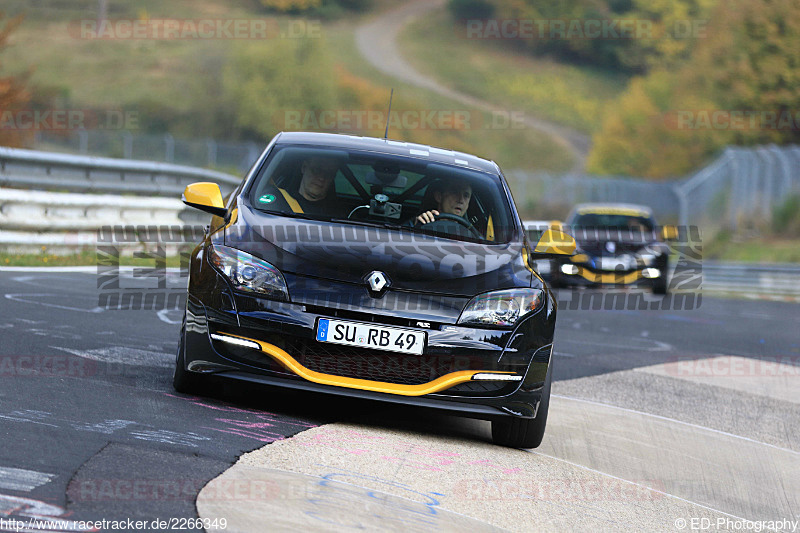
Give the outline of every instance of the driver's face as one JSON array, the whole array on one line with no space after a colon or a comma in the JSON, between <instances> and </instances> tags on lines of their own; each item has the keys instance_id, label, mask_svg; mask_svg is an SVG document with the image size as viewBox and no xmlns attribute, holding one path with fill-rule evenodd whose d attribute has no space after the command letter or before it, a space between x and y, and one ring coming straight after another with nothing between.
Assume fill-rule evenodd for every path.
<instances>
[{"instance_id":1,"label":"driver's face","mask_svg":"<svg viewBox=\"0 0 800 533\"><path fill-rule=\"evenodd\" d=\"M299 188L299 193L308 200L313 201L317 201L326 197L330 189L337 171L337 164L335 160L318 157L314 157L303 162L301 170L302 172L302 179Z\"/></svg>"},{"instance_id":2,"label":"driver's face","mask_svg":"<svg viewBox=\"0 0 800 533\"><path fill-rule=\"evenodd\" d=\"M444 190L436 195L438 200L441 213L448 213L463 217L465 216L468 208L472 193L471 185L467 184L461 184Z\"/></svg>"}]
</instances>

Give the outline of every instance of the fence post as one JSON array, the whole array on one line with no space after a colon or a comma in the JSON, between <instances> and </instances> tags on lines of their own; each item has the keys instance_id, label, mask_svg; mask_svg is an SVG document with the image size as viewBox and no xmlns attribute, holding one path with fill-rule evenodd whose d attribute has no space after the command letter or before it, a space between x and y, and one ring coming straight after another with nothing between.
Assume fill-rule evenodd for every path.
<instances>
[{"instance_id":1,"label":"fence post","mask_svg":"<svg viewBox=\"0 0 800 533\"><path fill-rule=\"evenodd\" d=\"M775 167L773 158L766 147L759 147L757 151L758 156L762 158L766 166L766 171L762 172L757 172L756 176L764 179L764 190L760 192L762 193L761 204L761 214L764 221L771 221L771 214L773 187L773 181L775 178Z\"/></svg>"},{"instance_id":2,"label":"fence post","mask_svg":"<svg viewBox=\"0 0 800 533\"><path fill-rule=\"evenodd\" d=\"M733 156L732 158L733 172L731 184L731 191L728 208L729 216L729 228L734 232L737 228L738 210L739 198L738 198L741 180L741 168L738 150L732 149L731 148Z\"/></svg>"},{"instance_id":3,"label":"fence post","mask_svg":"<svg viewBox=\"0 0 800 533\"><path fill-rule=\"evenodd\" d=\"M128 131L123 131L122 135L123 139L123 153L125 159L133 159L133 138L132 134Z\"/></svg>"},{"instance_id":4,"label":"fence post","mask_svg":"<svg viewBox=\"0 0 800 533\"><path fill-rule=\"evenodd\" d=\"M165 154L165 161L172 163L174 160L174 140L173 136L169 134L164 134Z\"/></svg>"},{"instance_id":5,"label":"fence post","mask_svg":"<svg viewBox=\"0 0 800 533\"><path fill-rule=\"evenodd\" d=\"M88 132L85 130L78 130L79 144L79 152L84 155L88 154Z\"/></svg>"},{"instance_id":6,"label":"fence post","mask_svg":"<svg viewBox=\"0 0 800 533\"><path fill-rule=\"evenodd\" d=\"M207 166L212 167L216 166L217 160L217 143L212 139L207 139L206 145L207 149Z\"/></svg>"}]
</instances>

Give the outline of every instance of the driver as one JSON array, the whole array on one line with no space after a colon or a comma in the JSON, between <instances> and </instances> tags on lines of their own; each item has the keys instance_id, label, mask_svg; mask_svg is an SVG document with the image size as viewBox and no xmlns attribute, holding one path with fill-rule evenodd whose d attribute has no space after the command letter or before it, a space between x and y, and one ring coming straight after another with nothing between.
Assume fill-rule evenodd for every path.
<instances>
[{"instance_id":1,"label":"driver","mask_svg":"<svg viewBox=\"0 0 800 533\"><path fill-rule=\"evenodd\" d=\"M426 211L419 215L415 220L415 224L426 224L434 222L439 214L452 214L466 219L466 215L472 194L472 186L468 183L453 179L443 179L439 187L434 190L433 196L438 208Z\"/></svg>"}]
</instances>

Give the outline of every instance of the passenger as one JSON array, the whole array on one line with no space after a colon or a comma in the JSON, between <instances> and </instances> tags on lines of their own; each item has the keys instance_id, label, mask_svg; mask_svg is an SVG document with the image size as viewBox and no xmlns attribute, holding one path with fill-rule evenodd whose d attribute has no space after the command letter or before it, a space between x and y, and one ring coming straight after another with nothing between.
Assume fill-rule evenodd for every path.
<instances>
[{"instance_id":1,"label":"passenger","mask_svg":"<svg viewBox=\"0 0 800 533\"><path fill-rule=\"evenodd\" d=\"M336 159L323 156L312 156L304 160L301 166L301 178L296 188L290 191L283 189L278 189L289 208L295 213L316 214L335 216L340 216L341 208L336 200L333 184L339 165Z\"/></svg>"}]
</instances>

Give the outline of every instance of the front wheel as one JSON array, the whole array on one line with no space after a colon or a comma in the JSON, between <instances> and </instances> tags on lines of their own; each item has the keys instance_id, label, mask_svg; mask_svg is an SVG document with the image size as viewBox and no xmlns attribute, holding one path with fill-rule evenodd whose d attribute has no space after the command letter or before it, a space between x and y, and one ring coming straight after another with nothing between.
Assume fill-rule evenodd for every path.
<instances>
[{"instance_id":1,"label":"front wheel","mask_svg":"<svg viewBox=\"0 0 800 533\"><path fill-rule=\"evenodd\" d=\"M668 263L669 262L665 261L660 267L662 274L659 278L655 280L652 290L654 294L665 295L668 293L668 281L667 277L668 273Z\"/></svg>"},{"instance_id":2,"label":"front wheel","mask_svg":"<svg viewBox=\"0 0 800 533\"><path fill-rule=\"evenodd\" d=\"M537 448L541 443L544 436L549 406L552 377L552 359L551 357L540 405L536 417L532 419L516 418L492 421L492 436L494 444L515 448Z\"/></svg>"},{"instance_id":3,"label":"front wheel","mask_svg":"<svg viewBox=\"0 0 800 533\"><path fill-rule=\"evenodd\" d=\"M185 367L185 316L184 318L184 325L181 330L178 351L176 359L173 377L173 388L178 392L188 394L193 394L199 391L201 379L197 374L187 371Z\"/></svg>"}]
</instances>

